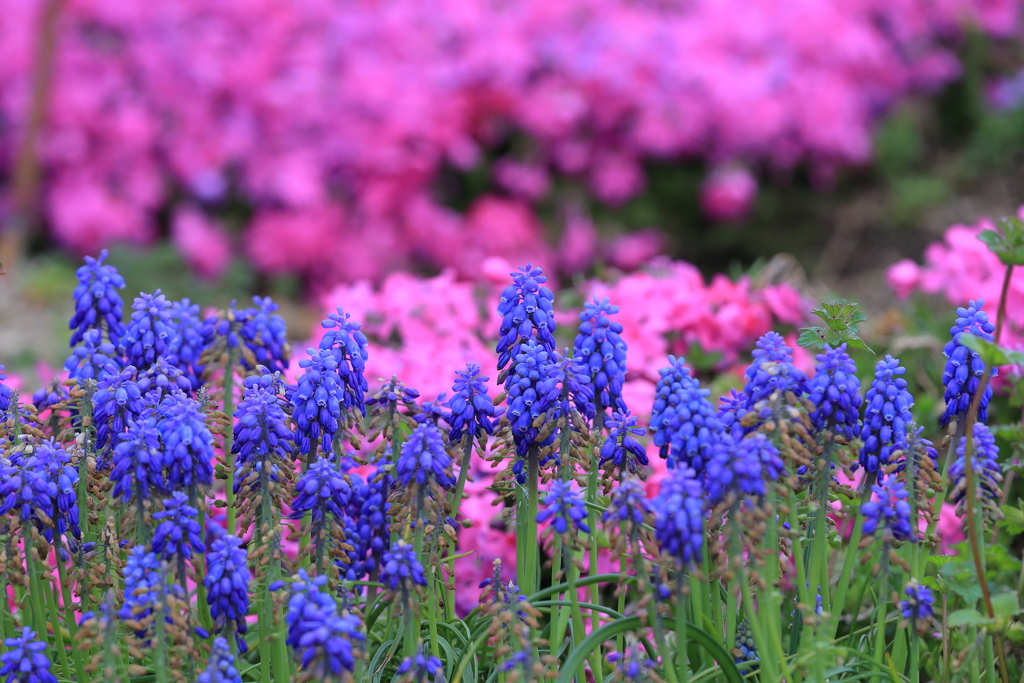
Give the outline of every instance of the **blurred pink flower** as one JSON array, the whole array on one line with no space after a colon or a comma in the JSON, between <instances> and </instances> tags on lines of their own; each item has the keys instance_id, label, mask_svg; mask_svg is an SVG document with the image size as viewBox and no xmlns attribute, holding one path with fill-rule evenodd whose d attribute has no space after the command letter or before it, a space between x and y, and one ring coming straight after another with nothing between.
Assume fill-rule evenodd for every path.
<instances>
[{"instance_id":1,"label":"blurred pink flower","mask_svg":"<svg viewBox=\"0 0 1024 683\"><path fill-rule=\"evenodd\" d=\"M203 277L213 280L219 278L230 263L232 251L229 238L221 226L194 207L185 206L176 211L171 224L172 239L187 263Z\"/></svg>"},{"instance_id":2,"label":"blurred pink flower","mask_svg":"<svg viewBox=\"0 0 1024 683\"><path fill-rule=\"evenodd\" d=\"M578 209L570 209L568 213L560 244L557 250L559 261L559 270L564 274L573 275L587 268L593 263L597 250L597 233L592 221Z\"/></svg>"},{"instance_id":3,"label":"blurred pink flower","mask_svg":"<svg viewBox=\"0 0 1024 683\"><path fill-rule=\"evenodd\" d=\"M616 236L606 248L607 260L610 265L625 271L632 271L651 260L655 256L659 254L666 246L666 241L662 232L654 228L649 228L632 233Z\"/></svg>"},{"instance_id":4,"label":"blurred pink flower","mask_svg":"<svg viewBox=\"0 0 1024 683\"><path fill-rule=\"evenodd\" d=\"M742 219L749 213L757 194L757 181L750 171L742 167L727 167L712 171L705 179L702 185L700 195L701 208L708 217L715 221L732 221Z\"/></svg>"},{"instance_id":5,"label":"blurred pink flower","mask_svg":"<svg viewBox=\"0 0 1024 683\"><path fill-rule=\"evenodd\" d=\"M895 292L898 298L905 299L915 290L919 288L921 283L921 270L919 266L910 259L905 259L890 266L886 271L886 279L890 286Z\"/></svg>"}]
</instances>

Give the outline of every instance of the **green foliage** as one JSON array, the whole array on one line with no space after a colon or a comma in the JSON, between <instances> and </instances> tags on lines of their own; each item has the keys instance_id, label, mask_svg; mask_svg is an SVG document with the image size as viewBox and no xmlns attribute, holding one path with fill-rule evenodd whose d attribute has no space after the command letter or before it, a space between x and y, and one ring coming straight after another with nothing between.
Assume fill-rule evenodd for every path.
<instances>
[{"instance_id":1,"label":"green foliage","mask_svg":"<svg viewBox=\"0 0 1024 683\"><path fill-rule=\"evenodd\" d=\"M1002 218L998 230L985 229L979 234L978 238L1008 266L1024 265L1024 223L1015 217Z\"/></svg>"},{"instance_id":2,"label":"green foliage","mask_svg":"<svg viewBox=\"0 0 1024 683\"><path fill-rule=\"evenodd\" d=\"M859 337L860 323L867 321L867 316L859 310L858 303L848 303L845 299L827 303L823 302L820 307L811 312L821 318L826 327L801 328L798 340L799 345L806 348L830 346L834 348L844 343L851 347L859 348L874 353Z\"/></svg>"},{"instance_id":3,"label":"green foliage","mask_svg":"<svg viewBox=\"0 0 1024 683\"><path fill-rule=\"evenodd\" d=\"M962 334L960 338L964 345L978 353L984 363L989 367L996 367L1010 365L1024 365L1024 352L1014 350L994 343L972 334Z\"/></svg>"}]
</instances>

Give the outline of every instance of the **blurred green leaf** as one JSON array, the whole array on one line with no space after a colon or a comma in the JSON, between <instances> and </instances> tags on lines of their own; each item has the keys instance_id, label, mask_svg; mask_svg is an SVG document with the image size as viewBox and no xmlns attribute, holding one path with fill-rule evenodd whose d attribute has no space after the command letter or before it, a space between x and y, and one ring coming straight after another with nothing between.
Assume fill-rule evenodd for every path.
<instances>
[{"instance_id":1,"label":"blurred green leaf","mask_svg":"<svg viewBox=\"0 0 1024 683\"><path fill-rule=\"evenodd\" d=\"M999 230L984 230L978 235L978 239L985 243L989 250L998 256L1002 262L1008 266L1019 265L1024 265L1024 223L1015 217L1009 217L1001 219Z\"/></svg>"},{"instance_id":2,"label":"blurred green leaf","mask_svg":"<svg viewBox=\"0 0 1024 683\"><path fill-rule=\"evenodd\" d=\"M1024 352L1014 350L998 345L993 342L971 334L962 333L959 338L959 342L978 353L982 360L988 367L994 367L1008 365L1024 365Z\"/></svg>"},{"instance_id":3,"label":"blurred green leaf","mask_svg":"<svg viewBox=\"0 0 1024 683\"><path fill-rule=\"evenodd\" d=\"M947 622L950 627L971 626L977 626L991 623L995 620L985 617L975 609L961 609L953 612L947 617Z\"/></svg>"},{"instance_id":4,"label":"blurred green leaf","mask_svg":"<svg viewBox=\"0 0 1024 683\"><path fill-rule=\"evenodd\" d=\"M1017 507L1005 505L1001 508L1004 518L998 522L998 526L1004 528L1012 535L1016 535L1024 533L1024 511Z\"/></svg>"},{"instance_id":5,"label":"blurred green leaf","mask_svg":"<svg viewBox=\"0 0 1024 683\"><path fill-rule=\"evenodd\" d=\"M1022 611L1019 605L1019 600L1016 590L992 596L991 601L993 611L998 618L1009 618L1021 613Z\"/></svg>"},{"instance_id":6,"label":"blurred green leaf","mask_svg":"<svg viewBox=\"0 0 1024 683\"><path fill-rule=\"evenodd\" d=\"M982 591L972 564L963 560L956 562L950 563L940 568L939 572L946 582L950 590L962 598L966 604L973 604L982 598Z\"/></svg>"}]
</instances>

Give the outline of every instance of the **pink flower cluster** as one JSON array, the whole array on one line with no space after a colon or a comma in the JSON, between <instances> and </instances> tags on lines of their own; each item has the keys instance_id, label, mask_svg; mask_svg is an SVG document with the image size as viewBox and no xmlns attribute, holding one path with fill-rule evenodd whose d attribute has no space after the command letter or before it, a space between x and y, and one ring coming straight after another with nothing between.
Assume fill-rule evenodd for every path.
<instances>
[{"instance_id":1,"label":"pink flower cluster","mask_svg":"<svg viewBox=\"0 0 1024 683\"><path fill-rule=\"evenodd\" d=\"M686 355L695 343L705 352L722 354L721 370L731 369L761 334L780 325L794 326L804 322L810 304L787 284L755 289L747 277L735 282L720 274L707 283L697 269L688 263L657 260L647 268L625 276L610 284L592 282L582 285L583 295L608 297L622 309L617 318L624 326L623 338L629 346L626 400L634 413L647 417L653 401L655 383L668 354ZM378 288L366 281L339 285L322 298L327 311L340 307L359 321L370 340L366 374L373 391L383 380L396 374L406 385L419 389L423 398L431 401L440 393L450 391L454 371L469 362L479 363L490 376L491 396L498 395L493 351L500 322L495 312L497 298L513 268L504 259L492 258L482 264L487 279L476 284L458 279L451 269L434 278L420 279L405 273L389 274ZM510 570L515 564L515 538L500 522L501 509L490 505L495 495L488 490L495 473L489 464L475 457L463 509L472 526L460 533L460 550L474 553L457 561L457 593L470 609L478 593L477 584L490 574L493 560L500 558ZM579 320L574 311L557 314L561 342L570 348ZM653 471L647 485L653 496L666 469L655 448L651 452ZM795 344L802 369L813 370L813 357ZM317 342L323 329L315 328L310 346Z\"/></svg>"},{"instance_id":2,"label":"pink flower cluster","mask_svg":"<svg viewBox=\"0 0 1024 683\"><path fill-rule=\"evenodd\" d=\"M989 218L982 218L974 226L955 225L947 229L941 242L934 243L926 247L923 266L909 259L905 259L889 267L886 274L888 282L900 299L905 298L917 290L930 294L942 294L951 305L960 306L966 305L969 299L983 299L990 316L994 322L1001 298L1001 291L1007 268L977 237L983 229L995 229L995 225ZM1018 267L1011 278L1006 307L1006 319L1000 342L1014 348L1024 349L1024 272ZM1024 207L1018 210L1018 215L1024 219Z\"/></svg>"},{"instance_id":3,"label":"pink flower cluster","mask_svg":"<svg viewBox=\"0 0 1024 683\"><path fill-rule=\"evenodd\" d=\"M965 22L997 36L1016 29L1021 0L849 0L839 3L798 0L704 0L656 2L589 0L494 2L486 0L161 0L64 0L59 20L52 91L40 151L45 171L44 210L56 238L71 250L88 251L116 240L144 242L156 237L156 211L184 198L182 207L171 206L173 240L202 274L220 273L234 247L224 226L202 213L230 196L241 196L254 212L239 241L260 268L352 282L423 262L475 276L486 256L502 255L515 260L526 254L550 267L576 268L601 252L583 217L567 217L561 249L549 246L532 204L549 193L553 173L573 176L603 202L622 203L644 188L643 160L701 155L716 164L768 162L784 168L808 160L822 181L836 165L869 159L871 125L880 112L910 91L935 87L956 75L959 64L946 46ZM26 123L42 0L5 3L0 38L0 161L8 170ZM441 167L479 168L485 152L515 135L514 151L492 165L491 178L501 194L485 195L463 215L437 204L430 190ZM740 216L755 189L753 177L710 178L704 204L716 218Z\"/></svg>"}]
</instances>

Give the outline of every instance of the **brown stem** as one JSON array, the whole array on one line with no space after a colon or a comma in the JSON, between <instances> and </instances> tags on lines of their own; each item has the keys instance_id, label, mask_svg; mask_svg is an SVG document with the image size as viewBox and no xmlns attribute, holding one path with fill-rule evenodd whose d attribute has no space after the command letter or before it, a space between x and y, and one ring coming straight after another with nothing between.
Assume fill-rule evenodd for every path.
<instances>
[{"instance_id":1,"label":"brown stem","mask_svg":"<svg viewBox=\"0 0 1024 683\"><path fill-rule=\"evenodd\" d=\"M57 39L57 26L62 0L46 0L42 13L35 59L35 67L24 132L17 154L14 173L13 208L11 219L0 237L0 261L6 261L9 266L15 267L24 250L27 237L33 226L40 175L38 142L46 120L46 110L50 93Z\"/></svg>"},{"instance_id":2,"label":"brown stem","mask_svg":"<svg viewBox=\"0 0 1024 683\"><path fill-rule=\"evenodd\" d=\"M980 384L972 399L966 420L964 457L967 494L967 505L966 514L969 540L976 572L981 588L988 617L994 620L995 614L987 581L983 567L975 516L976 494L974 479L973 427L976 422L981 400L988 386L991 375L990 369L986 367ZM1005 316L1007 294L1014 266L1007 266L998 312L994 340L998 344ZM1006 665L1002 637L994 636L1003 683L1009 683L1009 677Z\"/></svg>"}]
</instances>

